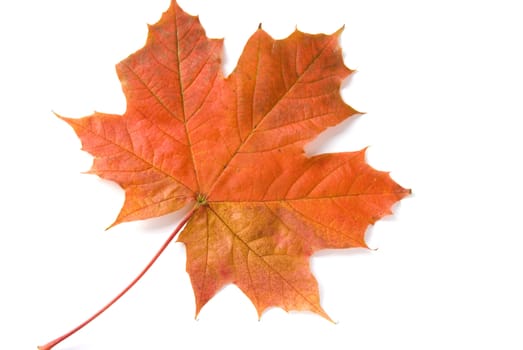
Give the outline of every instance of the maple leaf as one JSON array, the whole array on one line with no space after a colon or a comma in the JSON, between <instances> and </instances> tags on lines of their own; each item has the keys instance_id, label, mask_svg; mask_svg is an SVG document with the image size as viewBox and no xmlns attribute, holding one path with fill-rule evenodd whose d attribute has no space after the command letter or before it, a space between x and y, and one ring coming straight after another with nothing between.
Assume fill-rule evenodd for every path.
<instances>
[{"instance_id":1,"label":"maple leaf","mask_svg":"<svg viewBox=\"0 0 523 350\"><path fill-rule=\"evenodd\" d=\"M276 306L288 310L309 310L330 319L320 305L317 283L309 269L310 256L320 249L366 247L364 236L368 226L390 212L390 206L411 192L394 182L386 172L378 171L366 164L364 151L307 156L302 147L323 131L358 113L340 97L340 83L352 72L344 64L338 41L341 30L331 35L310 35L297 30L284 40L274 40L260 27L247 42L236 68L227 78L221 70L222 40L208 39L197 17L186 14L173 2L158 22L150 27L146 45L116 66L127 101L127 109L123 116L98 113L79 119L60 117L75 129L85 150L95 157L90 172L119 184L125 191L125 202L113 225L128 221L145 219L170 213L190 204L193 209L175 232L188 222L178 238L187 248L187 269L194 289L197 313L225 285L234 283L247 295L261 315L266 308Z\"/></svg>"}]
</instances>

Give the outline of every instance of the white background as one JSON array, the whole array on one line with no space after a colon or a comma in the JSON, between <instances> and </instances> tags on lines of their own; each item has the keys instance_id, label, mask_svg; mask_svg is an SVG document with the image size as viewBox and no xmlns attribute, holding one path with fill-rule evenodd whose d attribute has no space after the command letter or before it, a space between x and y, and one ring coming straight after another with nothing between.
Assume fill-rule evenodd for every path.
<instances>
[{"instance_id":1,"label":"white background","mask_svg":"<svg viewBox=\"0 0 523 350\"><path fill-rule=\"evenodd\" d=\"M523 194L521 166L523 102L523 23L518 1L313 0L287 1L179 0L180 5L192 14L198 14L210 37L226 37L225 72L231 72L245 42L260 22L273 37L284 38L296 27L304 31L330 33L345 25L341 41L348 67L359 70L342 89L343 98L355 108L368 113L327 132L308 151L356 150L369 145L368 162L378 169L391 171L392 178L415 193L395 207L395 214L370 228L367 238L376 251L333 251L317 254L312 260L313 271L319 281L323 308L338 322L334 325L317 316L271 309L258 321L255 309L236 287L226 287L194 318L194 300L185 267L184 245L172 244L146 277L106 314L56 349L71 350L112 349L349 349L523 349L523 311L521 198ZM174 215L148 221L125 224L103 231L115 218L123 201L123 192L115 185L81 173L89 168L92 157L80 151L80 143L69 126L54 117L51 111L75 118L97 111L123 113L126 104L113 65L144 45L148 23L155 23L169 4L169 0L22 1L1 2L0 8L0 349L34 349L78 324L113 297L141 270L172 230L180 216Z\"/></svg>"}]
</instances>

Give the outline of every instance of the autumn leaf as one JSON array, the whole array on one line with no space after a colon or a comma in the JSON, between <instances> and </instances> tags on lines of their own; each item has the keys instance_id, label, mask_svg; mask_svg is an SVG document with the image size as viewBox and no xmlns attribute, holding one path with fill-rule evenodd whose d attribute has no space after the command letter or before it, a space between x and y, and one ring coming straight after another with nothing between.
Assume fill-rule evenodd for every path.
<instances>
[{"instance_id":1,"label":"autumn leaf","mask_svg":"<svg viewBox=\"0 0 523 350\"><path fill-rule=\"evenodd\" d=\"M248 41L235 69L227 78L223 76L221 62L223 41L207 38L198 18L185 14L174 1L157 24L150 26L146 46L116 65L117 71L128 104L124 116L98 113L79 119L60 117L74 128L85 150L94 156L91 173L119 184L125 191L125 202L113 225L128 221L146 219L174 212L186 206L193 207L178 238L187 248L187 267L196 297L196 314L225 285L234 283L247 295L261 315L266 308L274 306L289 310L308 310L330 319L320 304L317 282L309 269L309 259L318 249L364 247L366 228L390 212L391 205L411 193L394 182L386 172L378 171L366 164L364 151L306 156L303 147L326 129L356 114L340 97L340 84L352 72L344 65L338 41L341 30L331 35L310 35L297 30L286 39L274 40L260 27Z\"/></svg>"}]
</instances>

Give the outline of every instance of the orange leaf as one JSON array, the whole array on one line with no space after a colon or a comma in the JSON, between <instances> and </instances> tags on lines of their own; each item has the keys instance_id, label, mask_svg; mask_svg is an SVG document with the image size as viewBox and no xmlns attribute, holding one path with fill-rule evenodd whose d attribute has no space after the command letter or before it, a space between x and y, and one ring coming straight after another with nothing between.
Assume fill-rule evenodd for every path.
<instances>
[{"instance_id":1,"label":"orange leaf","mask_svg":"<svg viewBox=\"0 0 523 350\"><path fill-rule=\"evenodd\" d=\"M344 65L338 41L341 30L331 35L312 35L296 31L286 39L274 40L260 28L248 41L233 73L226 79L221 72L222 40L208 40L198 19L183 12L174 1L158 23L150 27L146 46L117 65L117 71L127 99L127 110L123 116L98 113L81 119L62 118L72 126L82 141L83 148L95 157L91 172L119 184L125 191L125 202L114 224L164 215L191 203L195 209L179 239L187 247L187 268L195 292L197 312L226 284L234 283L251 299L260 316L267 307L277 306L287 310L309 310L330 319L320 305L317 283L309 269L309 258L317 250L329 248L366 247L364 236L368 226L390 212L391 205L411 192L394 183L387 173L377 171L365 163L364 151L306 156L302 147L323 131L358 113L342 101L339 91L341 82L352 72Z\"/></svg>"}]
</instances>

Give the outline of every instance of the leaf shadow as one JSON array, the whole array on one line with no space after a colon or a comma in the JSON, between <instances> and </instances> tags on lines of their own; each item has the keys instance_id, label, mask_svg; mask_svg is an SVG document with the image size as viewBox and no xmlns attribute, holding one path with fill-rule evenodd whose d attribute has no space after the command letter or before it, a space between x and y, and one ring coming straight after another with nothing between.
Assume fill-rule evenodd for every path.
<instances>
[{"instance_id":1,"label":"leaf shadow","mask_svg":"<svg viewBox=\"0 0 523 350\"><path fill-rule=\"evenodd\" d=\"M329 249L325 249L315 252L310 259L310 269L314 276L318 276L317 272L318 268L316 264L322 264L319 262L327 257L328 259L335 258L347 258L351 257L360 258L366 257L379 251L379 243L372 243L373 241L372 236L375 235L376 226L372 224L367 227L365 234L365 241L369 246L369 248L349 248ZM378 223L395 222L399 220L399 214L402 204L401 200L392 206L391 210L392 214L386 216L380 219ZM322 300L325 292L321 283L318 284L320 298ZM412 198L412 194L406 198ZM339 321L335 321L336 325Z\"/></svg>"},{"instance_id":2,"label":"leaf shadow","mask_svg":"<svg viewBox=\"0 0 523 350\"><path fill-rule=\"evenodd\" d=\"M357 70L352 70L352 71L341 83L340 89L342 93L348 88L348 86L352 84L352 81L358 72ZM344 58L345 60L345 56L344 54Z\"/></svg>"},{"instance_id":3,"label":"leaf shadow","mask_svg":"<svg viewBox=\"0 0 523 350\"><path fill-rule=\"evenodd\" d=\"M87 350L92 349L92 348L86 345L76 345L78 346L66 347L61 350Z\"/></svg>"},{"instance_id":4,"label":"leaf shadow","mask_svg":"<svg viewBox=\"0 0 523 350\"><path fill-rule=\"evenodd\" d=\"M327 128L311 141L305 145L304 150L308 157L324 153L332 152L349 151L346 149L339 149L336 145L345 140L351 140L351 136L356 128L355 125L359 122L360 118L365 113L357 111L357 113L349 117L338 124ZM340 91L342 95L343 100L348 103L346 96L348 91L348 87L352 84L354 77L357 73L357 71L353 71L350 75L343 80L340 87ZM344 134L343 138L339 137Z\"/></svg>"},{"instance_id":5,"label":"leaf shadow","mask_svg":"<svg viewBox=\"0 0 523 350\"><path fill-rule=\"evenodd\" d=\"M193 204L189 204L173 213L167 214L159 217L138 221L137 224L141 231L147 234L152 234L166 232L164 231L172 228L181 221L190 210Z\"/></svg>"},{"instance_id":6,"label":"leaf shadow","mask_svg":"<svg viewBox=\"0 0 523 350\"><path fill-rule=\"evenodd\" d=\"M325 153L345 151L349 150L338 149L341 142L344 145L348 143L344 140L349 140L352 133L362 114L357 114L350 117L337 125L328 128L317 136L317 137L310 142L306 144L304 148L305 154L309 157ZM343 138L340 136L343 135Z\"/></svg>"}]
</instances>

